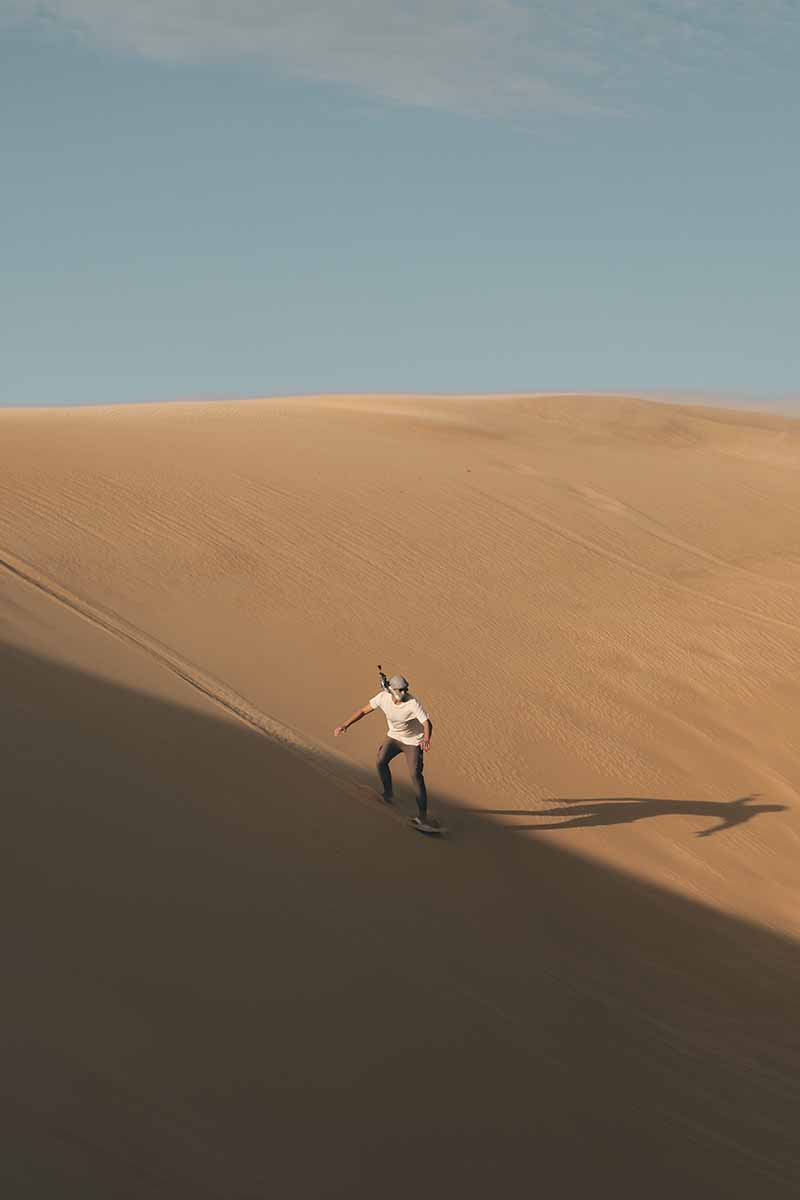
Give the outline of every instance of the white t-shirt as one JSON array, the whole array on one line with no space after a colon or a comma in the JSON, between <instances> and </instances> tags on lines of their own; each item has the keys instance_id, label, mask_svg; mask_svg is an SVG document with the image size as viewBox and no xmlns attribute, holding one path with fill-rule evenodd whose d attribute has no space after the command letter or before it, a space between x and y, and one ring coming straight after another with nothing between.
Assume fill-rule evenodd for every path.
<instances>
[{"instance_id":1,"label":"white t-shirt","mask_svg":"<svg viewBox=\"0 0 800 1200\"><path fill-rule=\"evenodd\" d=\"M411 745L420 745L424 737L423 723L428 720L428 716L419 700L413 697L398 704L385 689L369 700L370 708L375 709L380 708L386 716L388 725L388 736L403 743Z\"/></svg>"}]
</instances>

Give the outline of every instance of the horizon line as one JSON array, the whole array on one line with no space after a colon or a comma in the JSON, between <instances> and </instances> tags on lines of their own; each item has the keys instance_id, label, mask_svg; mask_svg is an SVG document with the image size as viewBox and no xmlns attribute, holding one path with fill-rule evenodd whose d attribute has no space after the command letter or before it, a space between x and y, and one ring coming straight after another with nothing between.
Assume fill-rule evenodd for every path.
<instances>
[{"instance_id":1,"label":"horizon line","mask_svg":"<svg viewBox=\"0 0 800 1200\"><path fill-rule=\"evenodd\" d=\"M152 407L180 404L229 404L253 402L261 400L298 400L347 398L356 399L383 398L492 400L555 397L620 398L697 407L729 408L736 411L750 411L800 419L800 393L761 393L660 388L656 389L531 389L469 392L462 390L430 391L388 390L351 390L260 393L199 393L150 399L89 400L64 403L36 402L19 404L0 402L0 411L61 411L87 408ZM795 412L778 406L782 404L794 405Z\"/></svg>"}]
</instances>

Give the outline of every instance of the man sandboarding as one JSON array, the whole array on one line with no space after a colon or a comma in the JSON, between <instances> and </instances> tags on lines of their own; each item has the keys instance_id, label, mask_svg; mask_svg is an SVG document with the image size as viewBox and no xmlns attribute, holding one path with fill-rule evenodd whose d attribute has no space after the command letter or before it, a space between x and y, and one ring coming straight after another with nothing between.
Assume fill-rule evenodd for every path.
<instances>
[{"instance_id":1,"label":"man sandboarding","mask_svg":"<svg viewBox=\"0 0 800 1200\"><path fill-rule=\"evenodd\" d=\"M427 794L423 771L423 753L429 749L432 723L419 700L410 693L408 680L400 674L388 680L380 668L381 690L367 705L353 713L347 721L335 729L335 737L343 734L350 726L377 709L381 709L386 716L388 729L386 738L379 747L376 764L382 787L382 798L387 803L393 803L393 786L389 762L399 754L404 752L415 793L419 813L411 822L420 832L438 834L442 832L438 823L427 816Z\"/></svg>"}]
</instances>

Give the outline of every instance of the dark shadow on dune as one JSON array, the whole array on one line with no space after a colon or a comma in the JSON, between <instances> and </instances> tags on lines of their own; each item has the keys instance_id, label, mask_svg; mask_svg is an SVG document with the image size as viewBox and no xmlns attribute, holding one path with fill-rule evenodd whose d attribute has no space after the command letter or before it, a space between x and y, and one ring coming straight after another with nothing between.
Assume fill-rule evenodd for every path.
<instances>
[{"instance_id":1,"label":"dark shadow on dune","mask_svg":"<svg viewBox=\"0 0 800 1200\"><path fill-rule=\"evenodd\" d=\"M350 784L324 783L300 756L231 719L166 702L0 644L0 729L2 733L3 956L2 1191L17 1200L78 1195L84 1200L262 1200L263 1196L382 1198L608 1194L617 1197L787 1198L800 1194L796 1116L800 1099L800 952L794 941L533 839L511 837L490 818L464 814L464 836L449 842L421 839L380 806L364 803ZM458 798L448 797L441 815L460 820ZM472 837L476 821L497 837Z\"/></svg>"},{"instance_id":2,"label":"dark shadow on dune","mask_svg":"<svg viewBox=\"0 0 800 1200\"><path fill-rule=\"evenodd\" d=\"M536 810L479 810L488 815L503 816L568 817L557 822L520 825L515 824L513 829L540 830L554 830L616 825L673 815L694 815L712 818L719 823L696 833L695 837L707 837L743 824L763 814L786 811L787 805L752 803L759 796L755 794L741 797L731 801L699 801L660 799L644 797L558 798L555 803L570 806L569 810L545 808Z\"/></svg>"}]
</instances>

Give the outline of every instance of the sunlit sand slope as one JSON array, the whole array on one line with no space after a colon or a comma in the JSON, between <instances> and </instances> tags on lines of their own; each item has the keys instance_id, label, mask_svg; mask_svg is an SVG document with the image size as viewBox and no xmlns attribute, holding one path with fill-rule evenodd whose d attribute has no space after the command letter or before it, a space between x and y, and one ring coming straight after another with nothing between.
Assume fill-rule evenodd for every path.
<instances>
[{"instance_id":1,"label":"sunlit sand slope","mask_svg":"<svg viewBox=\"0 0 800 1200\"><path fill-rule=\"evenodd\" d=\"M332 728L375 691L377 662L408 675L435 719L427 772L432 798L446 794L516 831L512 836L567 848L785 932L798 933L800 622L800 425L792 419L607 397L427 398L396 396L256 400L243 403L0 412L0 550L8 567L22 567L171 653L313 745L333 748ZM334 744L354 765L370 765L382 731L375 715Z\"/></svg>"}]
</instances>

